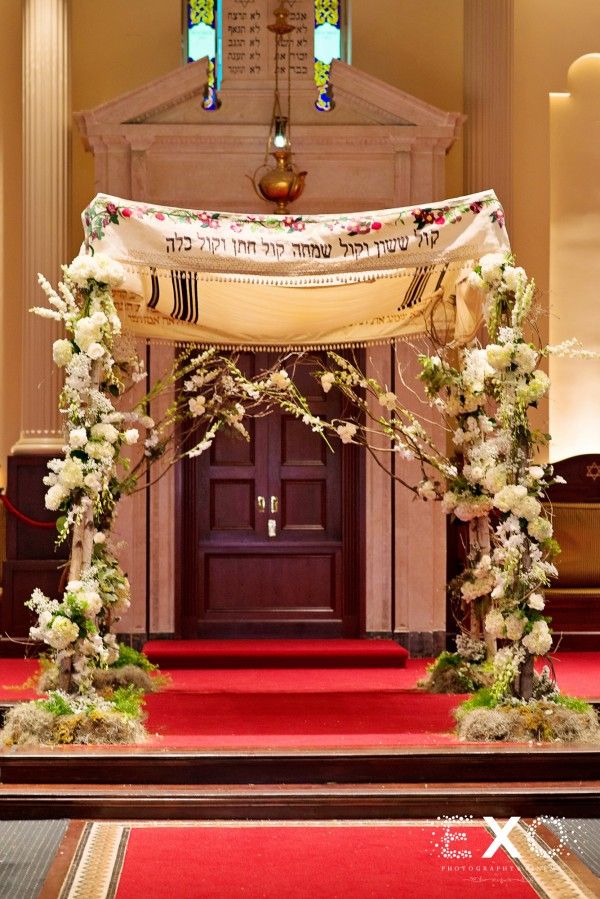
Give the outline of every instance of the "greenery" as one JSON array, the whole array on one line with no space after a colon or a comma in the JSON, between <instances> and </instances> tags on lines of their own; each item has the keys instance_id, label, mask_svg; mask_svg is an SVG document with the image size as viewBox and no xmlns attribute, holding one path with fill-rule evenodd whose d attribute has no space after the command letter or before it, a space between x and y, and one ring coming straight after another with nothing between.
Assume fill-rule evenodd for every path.
<instances>
[{"instance_id":1,"label":"greenery","mask_svg":"<svg viewBox=\"0 0 600 899\"><path fill-rule=\"evenodd\" d=\"M120 642L118 646L119 652L119 656L116 661L109 667L116 668L121 668L127 665L133 665L147 672L158 671L158 666L150 662L150 661L144 653L137 650L132 647Z\"/></svg>"}]
</instances>

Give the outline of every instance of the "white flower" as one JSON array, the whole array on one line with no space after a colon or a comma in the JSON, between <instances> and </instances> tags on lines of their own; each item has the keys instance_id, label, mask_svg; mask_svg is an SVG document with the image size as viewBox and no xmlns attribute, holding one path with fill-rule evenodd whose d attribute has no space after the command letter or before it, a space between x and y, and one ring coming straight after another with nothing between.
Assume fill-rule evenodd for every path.
<instances>
[{"instance_id":1,"label":"white flower","mask_svg":"<svg viewBox=\"0 0 600 899\"><path fill-rule=\"evenodd\" d=\"M481 258L479 263L481 270L481 275L484 281L491 285L496 284L500 281L502 274L502 267L506 261L505 253L491 253L485 255Z\"/></svg>"},{"instance_id":2,"label":"white flower","mask_svg":"<svg viewBox=\"0 0 600 899\"><path fill-rule=\"evenodd\" d=\"M103 356L105 351L103 346L97 342L93 342L88 345L86 351L87 355L93 360L97 360Z\"/></svg>"},{"instance_id":3,"label":"white flower","mask_svg":"<svg viewBox=\"0 0 600 899\"><path fill-rule=\"evenodd\" d=\"M523 485L507 485L495 494L493 501L493 505L501 511L506 512L512 511L516 514L515 508L527 495L527 488Z\"/></svg>"},{"instance_id":4,"label":"white flower","mask_svg":"<svg viewBox=\"0 0 600 899\"><path fill-rule=\"evenodd\" d=\"M77 256L66 270L68 276L78 287L87 288L91 279L99 283L106 284L111 287L119 287L124 278L124 271L120 264L105 254L97 253L93 256L84 254Z\"/></svg>"},{"instance_id":5,"label":"white flower","mask_svg":"<svg viewBox=\"0 0 600 899\"><path fill-rule=\"evenodd\" d=\"M103 545L106 541L106 537L104 533L100 531L97 531L94 536L93 540L94 544L99 545Z\"/></svg>"},{"instance_id":6,"label":"white flower","mask_svg":"<svg viewBox=\"0 0 600 899\"><path fill-rule=\"evenodd\" d=\"M331 390L332 387L335 383L335 374L332 372L325 372L321 377L321 385L324 392L327 393Z\"/></svg>"},{"instance_id":7,"label":"white flower","mask_svg":"<svg viewBox=\"0 0 600 899\"><path fill-rule=\"evenodd\" d=\"M84 478L84 484L86 487L94 492L99 492L102 485L100 479L93 473L88 473Z\"/></svg>"},{"instance_id":8,"label":"white flower","mask_svg":"<svg viewBox=\"0 0 600 899\"><path fill-rule=\"evenodd\" d=\"M520 500L514 508L513 507L514 514L521 518L524 518L531 521L539 516L542 509L540 502L534 497L528 495Z\"/></svg>"},{"instance_id":9,"label":"white flower","mask_svg":"<svg viewBox=\"0 0 600 899\"><path fill-rule=\"evenodd\" d=\"M336 427L336 431L341 440L342 443L347 444L352 442L353 438L357 432L357 426L351 423L344 423Z\"/></svg>"},{"instance_id":10,"label":"white flower","mask_svg":"<svg viewBox=\"0 0 600 899\"><path fill-rule=\"evenodd\" d=\"M502 488L506 486L507 474L508 474L506 465L500 464L487 470L482 480L482 483L486 490L491 493L495 494L502 490Z\"/></svg>"},{"instance_id":11,"label":"white flower","mask_svg":"<svg viewBox=\"0 0 600 899\"><path fill-rule=\"evenodd\" d=\"M524 269L520 267L514 267L510 265L505 265L503 273L503 281L509 291L515 293L523 287L527 281L527 277Z\"/></svg>"},{"instance_id":12,"label":"white flower","mask_svg":"<svg viewBox=\"0 0 600 899\"><path fill-rule=\"evenodd\" d=\"M104 462L110 462L113 458L115 454L115 450L111 443L104 441L89 441L85 447L85 451L89 457Z\"/></svg>"},{"instance_id":13,"label":"white flower","mask_svg":"<svg viewBox=\"0 0 600 899\"><path fill-rule=\"evenodd\" d=\"M52 623L51 627L47 629L45 636L45 642L55 649L60 650L64 649L78 638L79 634L79 628L73 621L63 616L57 616Z\"/></svg>"},{"instance_id":14,"label":"white flower","mask_svg":"<svg viewBox=\"0 0 600 899\"><path fill-rule=\"evenodd\" d=\"M481 576L477 576L474 581L469 580L465 580L461 586L461 593L466 602L476 598L487 595L492 589L494 582L494 578L493 574L489 573L487 575Z\"/></svg>"},{"instance_id":15,"label":"white flower","mask_svg":"<svg viewBox=\"0 0 600 899\"><path fill-rule=\"evenodd\" d=\"M85 605L87 617L94 617L102 610L102 601L98 592L90 590L81 593L80 596Z\"/></svg>"},{"instance_id":16,"label":"white flower","mask_svg":"<svg viewBox=\"0 0 600 899\"><path fill-rule=\"evenodd\" d=\"M485 496L475 496L468 499L461 499L453 510L455 515L459 520L468 521L488 514L492 507L492 502L490 498Z\"/></svg>"},{"instance_id":17,"label":"white flower","mask_svg":"<svg viewBox=\"0 0 600 899\"><path fill-rule=\"evenodd\" d=\"M378 399L381 406L389 410L393 410L396 406L397 400L396 394L390 391L388 391L380 395Z\"/></svg>"},{"instance_id":18,"label":"white flower","mask_svg":"<svg viewBox=\"0 0 600 899\"><path fill-rule=\"evenodd\" d=\"M531 608L538 611L542 611L545 606L545 601L543 595L538 593L533 593L528 597L527 605Z\"/></svg>"},{"instance_id":19,"label":"white flower","mask_svg":"<svg viewBox=\"0 0 600 899\"><path fill-rule=\"evenodd\" d=\"M550 380L547 374L543 370L539 369L534 372L532 377L528 384L519 389L518 393L520 399L529 404L537 402L540 398L544 396L550 385Z\"/></svg>"},{"instance_id":20,"label":"white flower","mask_svg":"<svg viewBox=\"0 0 600 899\"><path fill-rule=\"evenodd\" d=\"M505 621L501 612L496 609L492 609L487 614L485 620L485 630L492 636L498 638L503 637L505 633Z\"/></svg>"},{"instance_id":21,"label":"white flower","mask_svg":"<svg viewBox=\"0 0 600 899\"><path fill-rule=\"evenodd\" d=\"M91 318L87 317L83 317L76 322L74 329L74 334L75 340L80 349L85 353L90 345L100 339L101 335L101 328L93 322Z\"/></svg>"},{"instance_id":22,"label":"white flower","mask_svg":"<svg viewBox=\"0 0 600 899\"><path fill-rule=\"evenodd\" d=\"M474 270L469 273L467 280L469 284L473 287L481 289L485 286L484 282L479 273Z\"/></svg>"},{"instance_id":23,"label":"white flower","mask_svg":"<svg viewBox=\"0 0 600 899\"><path fill-rule=\"evenodd\" d=\"M283 368L281 370L270 374L268 381L269 385L274 388L280 390L288 389L291 382L288 373Z\"/></svg>"},{"instance_id":24,"label":"white flower","mask_svg":"<svg viewBox=\"0 0 600 899\"><path fill-rule=\"evenodd\" d=\"M547 624L544 620L539 620L534 622L530 633L523 637L522 643L531 654L536 655L544 655L550 650L552 643L552 638Z\"/></svg>"},{"instance_id":25,"label":"white flower","mask_svg":"<svg viewBox=\"0 0 600 899\"><path fill-rule=\"evenodd\" d=\"M111 423L101 422L94 425L91 429L91 435L94 440L105 440L109 443L115 443L119 436L119 431Z\"/></svg>"},{"instance_id":26,"label":"white flower","mask_svg":"<svg viewBox=\"0 0 600 899\"><path fill-rule=\"evenodd\" d=\"M125 431L124 436L124 440L127 445L132 445L138 442L139 436L139 432L136 428L132 428Z\"/></svg>"},{"instance_id":27,"label":"white flower","mask_svg":"<svg viewBox=\"0 0 600 899\"><path fill-rule=\"evenodd\" d=\"M511 363L513 352L513 346L509 344L497 345L499 344L489 344L486 348L486 352L487 360L494 370L502 370L507 368Z\"/></svg>"},{"instance_id":28,"label":"white flower","mask_svg":"<svg viewBox=\"0 0 600 899\"><path fill-rule=\"evenodd\" d=\"M528 522L527 528L529 535L539 542L542 542L552 537L553 529L551 522L546 518L539 516Z\"/></svg>"},{"instance_id":29,"label":"white flower","mask_svg":"<svg viewBox=\"0 0 600 899\"><path fill-rule=\"evenodd\" d=\"M512 613L505 619L506 633L507 638L513 641L519 640L523 634L527 619L522 614Z\"/></svg>"},{"instance_id":30,"label":"white flower","mask_svg":"<svg viewBox=\"0 0 600 899\"><path fill-rule=\"evenodd\" d=\"M155 425L155 421L150 416L144 415L139 418L139 422L141 426L147 429L152 429Z\"/></svg>"},{"instance_id":31,"label":"white flower","mask_svg":"<svg viewBox=\"0 0 600 899\"><path fill-rule=\"evenodd\" d=\"M191 397L188 402L188 406L192 416L196 417L204 414L206 410L205 406L206 402L204 395L198 395L200 396Z\"/></svg>"},{"instance_id":32,"label":"white flower","mask_svg":"<svg viewBox=\"0 0 600 899\"><path fill-rule=\"evenodd\" d=\"M437 499L437 494L436 485L430 480L425 480L418 485L417 490L420 496L425 499L432 500Z\"/></svg>"},{"instance_id":33,"label":"white flower","mask_svg":"<svg viewBox=\"0 0 600 899\"><path fill-rule=\"evenodd\" d=\"M544 477L544 467L535 465L528 468L528 472L533 479L539 480Z\"/></svg>"},{"instance_id":34,"label":"white flower","mask_svg":"<svg viewBox=\"0 0 600 899\"><path fill-rule=\"evenodd\" d=\"M69 433L69 443L72 448L77 449L84 447L87 442L87 431L85 427L73 428Z\"/></svg>"},{"instance_id":35,"label":"white flower","mask_svg":"<svg viewBox=\"0 0 600 899\"><path fill-rule=\"evenodd\" d=\"M531 345L524 343L520 343L515 347L514 354L514 359L518 367L525 372L532 372L537 364L538 354Z\"/></svg>"},{"instance_id":36,"label":"white flower","mask_svg":"<svg viewBox=\"0 0 600 899\"><path fill-rule=\"evenodd\" d=\"M67 366L71 360L73 355L73 347L71 341L64 339L58 339L53 344L53 359L56 364L61 367Z\"/></svg>"},{"instance_id":37,"label":"white flower","mask_svg":"<svg viewBox=\"0 0 600 899\"><path fill-rule=\"evenodd\" d=\"M65 461L58 475L59 483L68 491L78 488L83 486L83 467L82 462L78 459L68 457Z\"/></svg>"}]
</instances>

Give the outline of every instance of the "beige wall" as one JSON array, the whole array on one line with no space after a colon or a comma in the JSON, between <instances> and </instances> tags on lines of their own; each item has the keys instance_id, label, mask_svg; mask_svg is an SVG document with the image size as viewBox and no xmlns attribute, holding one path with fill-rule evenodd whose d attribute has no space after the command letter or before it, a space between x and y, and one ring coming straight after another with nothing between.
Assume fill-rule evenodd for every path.
<instances>
[{"instance_id":1,"label":"beige wall","mask_svg":"<svg viewBox=\"0 0 600 899\"><path fill-rule=\"evenodd\" d=\"M0 135L0 487L5 485L7 453L19 436L20 424L21 320L19 300L21 286L21 3L17 0L0 0Z\"/></svg>"},{"instance_id":2,"label":"beige wall","mask_svg":"<svg viewBox=\"0 0 600 899\"><path fill-rule=\"evenodd\" d=\"M556 315L557 310L555 301L550 291L550 134L549 93L567 91L567 73L571 63L583 54L600 51L600 3L594 0L515 0L514 96L513 101L513 215L510 230L511 241L520 262L535 279L548 316ZM597 298L576 295L571 300L589 307L583 314L593 320L597 315ZM555 451L550 446L550 459L563 457L578 451L576 444L563 443ZM539 323L542 339L547 341L549 319L545 317ZM546 401L540 426L547 425L548 405ZM595 145L596 161L600 166L600 146ZM563 176L569 177L568 167Z\"/></svg>"},{"instance_id":3,"label":"beige wall","mask_svg":"<svg viewBox=\"0 0 600 899\"><path fill-rule=\"evenodd\" d=\"M447 111L461 112L463 108L463 0L352 0L352 64L424 101ZM463 188L462 170L462 141L458 140L448 155L446 173L446 197L460 196ZM422 197L422 201L445 198Z\"/></svg>"}]
</instances>

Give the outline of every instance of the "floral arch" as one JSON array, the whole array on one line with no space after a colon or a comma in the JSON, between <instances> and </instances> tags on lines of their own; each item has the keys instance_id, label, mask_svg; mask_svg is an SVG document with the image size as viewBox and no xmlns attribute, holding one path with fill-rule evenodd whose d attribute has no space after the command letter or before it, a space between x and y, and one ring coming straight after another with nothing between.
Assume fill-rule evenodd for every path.
<instances>
[{"instance_id":1,"label":"floral arch","mask_svg":"<svg viewBox=\"0 0 600 899\"><path fill-rule=\"evenodd\" d=\"M111 543L111 527L120 497L143 487L151 462L168 454L172 460L205 452L221 428L232 428L248 440L245 418L278 407L298 417L329 441L355 442L382 456L395 452L419 462L421 479L406 486L424 500L440 500L444 510L469 526L466 570L450 586L462 605L462 632L455 653L443 653L432 668L427 685L431 689L481 690L457 712L461 733L469 739L502 738L500 721L515 720L505 735L535 732L537 717L555 714L553 735L575 738L560 716L577 717L576 737L598 733L597 721L588 706L561 696L547 677L534 674L534 659L547 654L553 644L542 591L554 574L552 524L543 506L544 491L555 481L551 466L536 463L534 449L548 438L531 430L529 411L549 389L548 377L538 366L547 352L572 348L538 348L524 336L534 299L534 286L511 256L500 205L492 191L428 206L340 216L246 216L147 206L99 194L84 213L85 244L56 291L40 276L50 306L33 311L64 323L66 336L53 344L54 361L66 371L60 403L66 426L64 457L48 463L46 507L58 512L58 541L71 540L71 559L62 599L49 598L36 589L27 605L39 615L31 635L49 647L51 661L45 676L49 699L16 707L8 716L4 738L13 742L62 742L94 742L142 741L140 679L110 676L121 652L111 628L129 604L129 586ZM420 356L421 378L431 405L445 420L453 448L450 454L430 437L426 422L335 350L425 334L431 339L431 353ZM315 372L324 391L341 390L356 412L342 421L319 420L282 365L248 379L224 350L260 347L302 355L317 347L328 352ZM176 342L181 346L173 367L131 408L127 388L144 378L143 365L126 335ZM163 420L155 421L148 415L148 402L162 393L170 397ZM140 444L144 448L132 462L124 449ZM483 344L475 337L483 322L488 336ZM533 724L522 730L523 708Z\"/></svg>"}]
</instances>

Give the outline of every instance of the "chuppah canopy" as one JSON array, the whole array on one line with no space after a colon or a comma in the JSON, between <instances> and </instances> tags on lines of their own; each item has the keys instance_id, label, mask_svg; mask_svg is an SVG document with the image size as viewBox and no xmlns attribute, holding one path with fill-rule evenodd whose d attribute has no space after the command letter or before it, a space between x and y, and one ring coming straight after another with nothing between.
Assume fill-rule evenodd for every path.
<instances>
[{"instance_id":1,"label":"chuppah canopy","mask_svg":"<svg viewBox=\"0 0 600 899\"><path fill-rule=\"evenodd\" d=\"M435 331L460 342L470 339L481 322L481 292L470 288L466 275L481 255L509 250L502 207L492 190L477 194L421 206L351 214L304 216L256 215L201 211L146 204L99 194L83 213L86 251L105 253L125 266L126 279L117 301L125 329L138 336L232 347L296 348L365 345Z\"/></svg>"}]
</instances>

